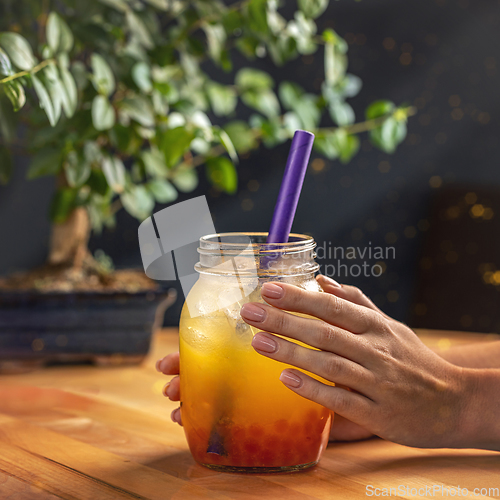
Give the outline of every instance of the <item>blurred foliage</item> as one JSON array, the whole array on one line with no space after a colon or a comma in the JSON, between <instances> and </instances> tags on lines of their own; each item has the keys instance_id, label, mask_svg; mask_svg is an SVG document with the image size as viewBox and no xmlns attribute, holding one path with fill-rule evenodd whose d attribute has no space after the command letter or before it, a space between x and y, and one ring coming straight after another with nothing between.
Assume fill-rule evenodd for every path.
<instances>
[{"instance_id":1,"label":"blurred foliage","mask_svg":"<svg viewBox=\"0 0 500 500\"><path fill-rule=\"evenodd\" d=\"M243 0L228 5L219 0L4 0L0 6L0 183L6 183L11 175L11 148L16 145L19 120L24 124L32 159L27 178L31 179L50 174L60 178L51 208L52 221L62 223L76 206L86 206L94 229L113 225L115 212L121 207L140 220L146 218L157 203L172 203L180 192L191 192L198 184L197 167L205 165L207 178L219 190L234 194L238 184L236 165L240 154L245 154L262 143L270 148L289 139L299 127L316 133L315 148L328 158L348 162L359 149L358 133L368 131L373 145L391 154L406 135L406 119L413 109L380 100L367 107L366 120L355 124L355 114L347 100L357 95L361 88L361 79L347 72L347 44L331 28L318 35L315 19L326 10L329 0L299 0L291 19L284 18L279 0ZM277 85L269 74L258 68L258 60L269 57L276 66L319 50L324 52L324 80L319 95L305 90L294 82L284 81ZM233 71L232 60L239 51L252 65ZM221 78L214 81L205 71L207 62L215 65ZM247 122L236 118L244 106L253 110ZM320 128L330 120L332 126Z\"/></svg>"}]
</instances>

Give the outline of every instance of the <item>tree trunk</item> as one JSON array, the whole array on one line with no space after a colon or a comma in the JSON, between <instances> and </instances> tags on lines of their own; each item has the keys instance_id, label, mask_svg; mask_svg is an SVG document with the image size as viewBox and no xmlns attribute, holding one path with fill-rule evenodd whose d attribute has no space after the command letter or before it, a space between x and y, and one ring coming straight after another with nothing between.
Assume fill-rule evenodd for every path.
<instances>
[{"instance_id":1,"label":"tree trunk","mask_svg":"<svg viewBox=\"0 0 500 500\"><path fill-rule=\"evenodd\" d=\"M90 223L87 211L84 207L78 207L72 211L66 222L59 224L53 224L52 229L48 259L49 265L69 267L77 269L81 269L86 259L90 254L88 247L88 242L90 235Z\"/></svg>"}]
</instances>

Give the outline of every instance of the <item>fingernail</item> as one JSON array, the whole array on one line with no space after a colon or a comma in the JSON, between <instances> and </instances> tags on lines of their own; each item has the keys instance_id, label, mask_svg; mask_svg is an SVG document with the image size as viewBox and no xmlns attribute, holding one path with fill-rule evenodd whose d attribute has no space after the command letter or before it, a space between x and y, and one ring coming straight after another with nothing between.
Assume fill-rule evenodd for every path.
<instances>
[{"instance_id":1,"label":"fingernail","mask_svg":"<svg viewBox=\"0 0 500 500\"><path fill-rule=\"evenodd\" d=\"M158 372L161 372L160 364L163 358L159 360L156 363L155 367Z\"/></svg>"},{"instance_id":2,"label":"fingernail","mask_svg":"<svg viewBox=\"0 0 500 500\"><path fill-rule=\"evenodd\" d=\"M164 396L168 397L168 396L167 392L170 385L170 382L168 383L163 387L162 392Z\"/></svg>"},{"instance_id":3,"label":"fingernail","mask_svg":"<svg viewBox=\"0 0 500 500\"><path fill-rule=\"evenodd\" d=\"M338 282L327 276L325 276L323 275L324 280L329 284L336 287L341 288L341 286Z\"/></svg>"},{"instance_id":4,"label":"fingernail","mask_svg":"<svg viewBox=\"0 0 500 500\"><path fill-rule=\"evenodd\" d=\"M178 409L177 408L175 409L171 412L171 420L175 422L177 422L175 418L174 419L174 414L176 413Z\"/></svg>"},{"instance_id":5,"label":"fingernail","mask_svg":"<svg viewBox=\"0 0 500 500\"><path fill-rule=\"evenodd\" d=\"M262 287L262 289L261 294L269 298L276 299L283 297L284 293L284 291L282 287L276 284L272 283L265 283Z\"/></svg>"},{"instance_id":6,"label":"fingernail","mask_svg":"<svg viewBox=\"0 0 500 500\"><path fill-rule=\"evenodd\" d=\"M254 348L261 351L268 353L274 353L277 349L277 343L271 338L263 334L257 333L253 338L251 343Z\"/></svg>"},{"instance_id":7,"label":"fingernail","mask_svg":"<svg viewBox=\"0 0 500 500\"><path fill-rule=\"evenodd\" d=\"M302 379L298 376L293 373L287 371L283 371L280 376L280 381L281 381L286 385L290 387L297 388L299 388L302 384Z\"/></svg>"},{"instance_id":8,"label":"fingernail","mask_svg":"<svg viewBox=\"0 0 500 500\"><path fill-rule=\"evenodd\" d=\"M244 318L251 321L257 322L261 322L265 319L266 313L264 309L256 304L252 303L247 303L241 308L240 315Z\"/></svg>"}]
</instances>

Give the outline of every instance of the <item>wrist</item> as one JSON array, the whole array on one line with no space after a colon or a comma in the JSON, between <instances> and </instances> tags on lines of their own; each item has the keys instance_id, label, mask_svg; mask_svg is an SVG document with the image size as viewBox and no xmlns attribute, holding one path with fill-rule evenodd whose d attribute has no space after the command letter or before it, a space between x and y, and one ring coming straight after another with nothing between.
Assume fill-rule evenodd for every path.
<instances>
[{"instance_id":1,"label":"wrist","mask_svg":"<svg viewBox=\"0 0 500 500\"><path fill-rule=\"evenodd\" d=\"M457 430L457 448L474 448L496 450L500 450L500 426L498 422L498 413L500 409L500 370L490 369L483 369L461 368L462 389L460 398L461 402Z\"/></svg>"}]
</instances>

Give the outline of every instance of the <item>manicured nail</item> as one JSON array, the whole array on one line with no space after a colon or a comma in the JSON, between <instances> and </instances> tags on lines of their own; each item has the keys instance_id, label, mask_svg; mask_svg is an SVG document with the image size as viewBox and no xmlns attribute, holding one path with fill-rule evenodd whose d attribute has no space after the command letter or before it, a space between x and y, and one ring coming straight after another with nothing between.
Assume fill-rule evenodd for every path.
<instances>
[{"instance_id":1,"label":"manicured nail","mask_svg":"<svg viewBox=\"0 0 500 500\"><path fill-rule=\"evenodd\" d=\"M324 276L321 277L329 284L336 287L341 288L341 286L338 282L327 276L322 275Z\"/></svg>"},{"instance_id":2,"label":"manicured nail","mask_svg":"<svg viewBox=\"0 0 500 500\"><path fill-rule=\"evenodd\" d=\"M243 318L255 322L261 322L265 319L266 311L261 307L256 304L252 303L248 303L243 305L241 309L240 314Z\"/></svg>"},{"instance_id":3,"label":"manicured nail","mask_svg":"<svg viewBox=\"0 0 500 500\"><path fill-rule=\"evenodd\" d=\"M293 388L299 388L302 384L302 379L294 373L286 371L283 371L280 376L280 381L281 381L286 385Z\"/></svg>"},{"instance_id":4,"label":"manicured nail","mask_svg":"<svg viewBox=\"0 0 500 500\"><path fill-rule=\"evenodd\" d=\"M168 383L163 387L162 392L164 396L168 397L168 396L167 392L170 385L170 382Z\"/></svg>"},{"instance_id":5,"label":"manicured nail","mask_svg":"<svg viewBox=\"0 0 500 500\"><path fill-rule=\"evenodd\" d=\"M262 290L261 294L269 298L276 299L283 297L284 293L284 291L282 287L276 284L272 283L265 283L262 288Z\"/></svg>"},{"instance_id":6,"label":"manicured nail","mask_svg":"<svg viewBox=\"0 0 500 500\"><path fill-rule=\"evenodd\" d=\"M277 349L277 343L271 338L266 335L260 334L262 333L257 333L253 338L251 343L254 348L261 351L268 353L274 353Z\"/></svg>"}]
</instances>

